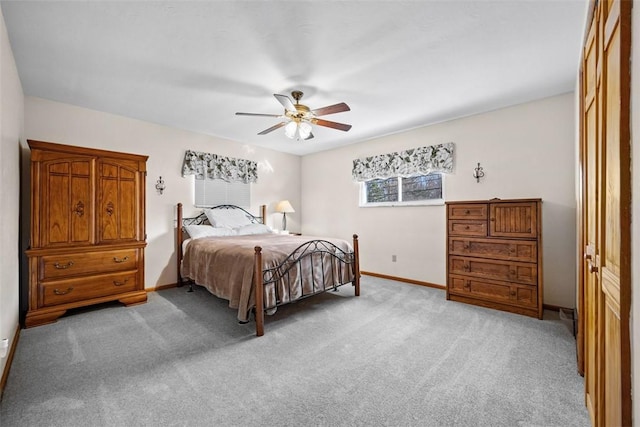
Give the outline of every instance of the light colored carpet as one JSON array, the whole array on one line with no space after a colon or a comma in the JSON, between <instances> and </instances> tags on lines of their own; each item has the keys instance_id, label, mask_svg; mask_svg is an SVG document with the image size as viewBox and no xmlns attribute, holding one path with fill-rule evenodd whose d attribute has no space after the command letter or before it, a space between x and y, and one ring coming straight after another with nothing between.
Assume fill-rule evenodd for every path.
<instances>
[{"instance_id":1,"label":"light colored carpet","mask_svg":"<svg viewBox=\"0 0 640 427\"><path fill-rule=\"evenodd\" d=\"M193 294L180 287L150 294L148 304L128 308L112 304L67 315L56 323L22 331L0 409L0 426L275 426L327 425L332 426L589 426L589 419L583 403L583 379L576 373L575 342L567 324L552 316L544 321L444 300L444 291L363 276L361 297L354 297L352 286L280 308L274 316L267 317L264 337L254 337L254 323L238 324L234 310L199 286Z\"/></svg>"}]
</instances>

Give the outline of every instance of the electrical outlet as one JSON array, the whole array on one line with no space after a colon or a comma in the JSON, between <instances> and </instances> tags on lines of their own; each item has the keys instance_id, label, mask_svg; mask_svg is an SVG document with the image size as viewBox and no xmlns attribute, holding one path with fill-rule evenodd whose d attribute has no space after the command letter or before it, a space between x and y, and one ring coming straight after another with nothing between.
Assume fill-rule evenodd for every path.
<instances>
[{"instance_id":1,"label":"electrical outlet","mask_svg":"<svg viewBox=\"0 0 640 427\"><path fill-rule=\"evenodd\" d=\"M391 260L393 261L391 262L395 262L397 261L397 257L396 255L392 255Z\"/></svg>"},{"instance_id":2,"label":"electrical outlet","mask_svg":"<svg viewBox=\"0 0 640 427\"><path fill-rule=\"evenodd\" d=\"M8 339L5 338L0 341L0 358L2 358L6 357L7 353L8 345Z\"/></svg>"}]
</instances>

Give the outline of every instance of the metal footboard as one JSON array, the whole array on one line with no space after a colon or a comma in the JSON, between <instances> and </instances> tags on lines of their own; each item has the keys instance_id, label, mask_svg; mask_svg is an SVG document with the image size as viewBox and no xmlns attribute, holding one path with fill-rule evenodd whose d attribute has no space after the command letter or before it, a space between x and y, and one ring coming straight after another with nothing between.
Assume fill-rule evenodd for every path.
<instances>
[{"instance_id":1,"label":"metal footboard","mask_svg":"<svg viewBox=\"0 0 640 427\"><path fill-rule=\"evenodd\" d=\"M262 250L260 246L255 247L254 270L254 283L256 306L255 310L256 320L256 335L261 337L264 333L264 311L274 309L279 306L331 290L336 290L340 286L350 283L355 287L355 295L360 296L360 278L358 244L358 236L353 234L353 252L346 252L327 240L312 240L304 243L297 248L282 262L278 265L264 268L262 262Z\"/></svg>"}]
</instances>

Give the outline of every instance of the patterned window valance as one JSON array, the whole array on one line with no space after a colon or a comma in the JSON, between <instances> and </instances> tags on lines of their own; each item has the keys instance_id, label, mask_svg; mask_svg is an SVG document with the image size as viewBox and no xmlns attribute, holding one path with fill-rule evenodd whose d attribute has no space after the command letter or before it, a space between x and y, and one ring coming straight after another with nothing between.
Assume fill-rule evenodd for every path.
<instances>
[{"instance_id":1,"label":"patterned window valance","mask_svg":"<svg viewBox=\"0 0 640 427\"><path fill-rule=\"evenodd\" d=\"M447 173L451 173L453 169L454 143L446 143L437 145L421 147L408 150L358 159L354 160L352 174L354 180L359 182L366 181L373 179L384 179L398 176L407 177L419 175L425 175L434 172Z\"/></svg>"},{"instance_id":2,"label":"patterned window valance","mask_svg":"<svg viewBox=\"0 0 640 427\"><path fill-rule=\"evenodd\" d=\"M257 181L257 163L253 161L221 156L214 154L193 151L187 150L185 154L182 171L182 176L195 175L195 178L200 180L207 179L221 179L228 182L237 182L248 183Z\"/></svg>"}]
</instances>

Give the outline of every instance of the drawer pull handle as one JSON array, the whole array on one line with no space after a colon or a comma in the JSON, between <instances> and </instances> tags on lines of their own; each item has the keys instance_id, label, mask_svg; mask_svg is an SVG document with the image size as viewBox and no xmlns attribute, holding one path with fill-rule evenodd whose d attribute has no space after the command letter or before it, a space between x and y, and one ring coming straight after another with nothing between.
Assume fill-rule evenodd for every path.
<instances>
[{"instance_id":1,"label":"drawer pull handle","mask_svg":"<svg viewBox=\"0 0 640 427\"><path fill-rule=\"evenodd\" d=\"M55 262L53 266L57 269L66 269L74 265L74 262L72 261L67 262L69 263L63 264L58 263L60 262Z\"/></svg>"},{"instance_id":2,"label":"drawer pull handle","mask_svg":"<svg viewBox=\"0 0 640 427\"><path fill-rule=\"evenodd\" d=\"M590 265L589 268L589 272L592 273L597 273L598 271L598 267L594 265Z\"/></svg>"},{"instance_id":3,"label":"drawer pull handle","mask_svg":"<svg viewBox=\"0 0 640 427\"><path fill-rule=\"evenodd\" d=\"M465 225L465 230L469 230L470 228L470 227L468 224L466 227Z\"/></svg>"},{"instance_id":4,"label":"drawer pull handle","mask_svg":"<svg viewBox=\"0 0 640 427\"><path fill-rule=\"evenodd\" d=\"M117 281L114 280L113 282L115 286L121 286L125 285L128 281L130 279L125 279L123 282Z\"/></svg>"},{"instance_id":5,"label":"drawer pull handle","mask_svg":"<svg viewBox=\"0 0 640 427\"><path fill-rule=\"evenodd\" d=\"M72 287L68 287L66 291L62 290L62 291L58 289L57 288L53 290L54 294L59 295L65 295L69 293L75 288Z\"/></svg>"},{"instance_id":6,"label":"drawer pull handle","mask_svg":"<svg viewBox=\"0 0 640 427\"><path fill-rule=\"evenodd\" d=\"M470 245L467 244L463 245L463 249L466 250L470 249L469 248L469 246Z\"/></svg>"},{"instance_id":7,"label":"drawer pull handle","mask_svg":"<svg viewBox=\"0 0 640 427\"><path fill-rule=\"evenodd\" d=\"M468 215L470 214L470 210L465 210L465 214Z\"/></svg>"},{"instance_id":8,"label":"drawer pull handle","mask_svg":"<svg viewBox=\"0 0 640 427\"><path fill-rule=\"evenodd\" d=\"M467 263L465 266L464 264L463 270L465 271L469 271L470 267Z\"/></svg>"},{"instance_id":9,"label":"drawer pull handle","mask_svg":"<svg viewBox=\"0 0 640 427\"><path fill-rule=\"evenodd\" d=\"M130 257L126 256L123 258L113 257L113 261L117 263L119 263L126 262L129 258Z\"/></svg>"},{"instance_id":10,"label":"drawer pull handle","mask_svg":"<svg viewBox=\"0 0 640 427\"><path fill-rule=\"evenodd\" d=\"M511 291L511 296L515 296L514 297L516 296L516 291L514 290Z\"/></svg>"},{"instance_id":11,"label":"drawer pull handle","mask_svg":"<svg viewBox=\"0 0 640 427\"><path fill-rule=\"evenodd\" d=\"M587 260L588 260L592 259L592 255L587 253L584 254L584 259Z\"/></svg>"}]
</instances>

